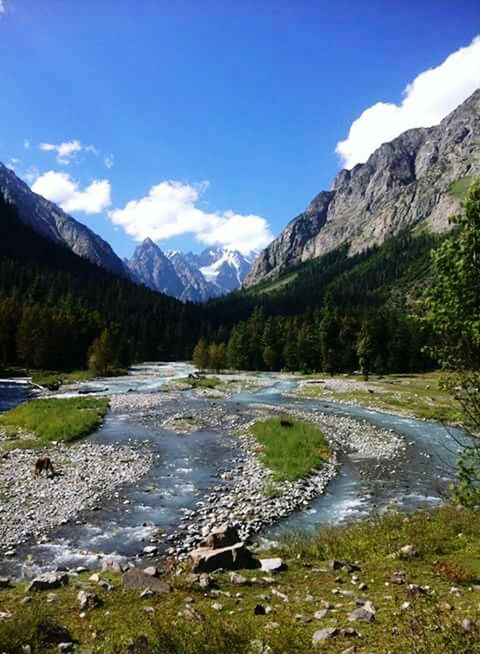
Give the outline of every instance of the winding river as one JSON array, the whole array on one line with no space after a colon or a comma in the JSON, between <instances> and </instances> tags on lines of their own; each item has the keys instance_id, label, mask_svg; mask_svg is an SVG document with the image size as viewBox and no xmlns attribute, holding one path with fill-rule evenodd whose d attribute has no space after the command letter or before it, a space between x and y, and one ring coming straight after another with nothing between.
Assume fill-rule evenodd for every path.
<instances>
[{"instance_id":1,"label":"winding river","mask_svg":"<svg viewBox=\"0 0 480 654\"><path fill-rule=\"evenodd\" d=\"M103 427L89 438L98 443L126 443L148 448L154 453L154 463L148 474L136 484L124 487L102 505L81 515L78 519L54 530L43 543L19 546L15 558L0 562L0 572L26 576L55 566L98 565L100 555L120 559L137 555L151 536L161 530L167 538L178 526L184 514L214 487L230 483L221 478L220 474L234 464L236 452L235 440L216 429L200 429L186 437L154 425L141 416L108 415ZM328 491L304 510L292 514L261 534L260 538L273 539L294 530L307 530L360 518L394 507L407 511L441 503L454 476L454 463L459 447L457 440L463 437L461 430L448 430L439 424L372 410L358 406L318 400L297 400L284 395L297 384L281 374L258 374L264 385L256 392L244 392L214 402L226 403L231 413L246 405L258 404L313 409L329 414L352 417L398 433L403 437L407 445L395 459L381 461L356 455L342 456L339 474L329 485ZM192 369L188 363L146 364L133 368L128 377L100 380L81 388L107 395L132 392L149 393L159 391L166 383L186 376ZM0 380L0 411L6 410L28 398L31 389L25 379L19 380ZM183 411L194 416L196 408L208 401L184 390L179 400Z\"/></svg>"}]
</instances>

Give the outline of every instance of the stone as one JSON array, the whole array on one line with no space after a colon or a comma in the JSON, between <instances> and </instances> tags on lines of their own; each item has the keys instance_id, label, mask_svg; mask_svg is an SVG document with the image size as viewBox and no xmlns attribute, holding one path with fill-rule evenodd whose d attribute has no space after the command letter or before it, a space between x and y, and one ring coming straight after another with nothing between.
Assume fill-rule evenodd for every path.
<instances>
[{"instance_id":1,"label":"stone","mask_svg":"<svg viewBox=\"0 0 480 654\"><path fill-rule=\"evenodd\" d=\"M143 569L145 574L151 577L157 577L158 575L158 569L154 566L149 566Z\"/></svg>"},{"instance_id":2,"label":"stone","mask_svg":"<svg viewBox=\"0 0 480 654\"><path fill-rule=\"evenodd\" d=\"M214 610L219 612L223 610L223 605L220 603L216 602L212 604L212 607Z\"/></svg>"},{"instance_id":3,"label":"stone","mask_svg":"<svg viewBox=\"0 0 480 654\"><path fill-rule=\"evenodd\" d=\"M69 584L69 577L67 573L61 572L48 572L40 575L34 578L30 583L28 587L28 591L41 591L59 588Z\"/></svg>"},{"instance_id":4,"label":"stone","mask_svg":"<svg viewBox=\"0 0 480 654\"><path fill-rule=\"evenodd\" d=\"M249 580L247 578L240 574L235 572L231 572L229 576L230 580L231 583L235 585L247 585L249 584Z\"/></svg>"},{"instance_id":5,"label":"stone","mask_svg":"<svg viewBox=\"0 0 480 654\"><path fill-rule=\"evenodd\" d=\"M240 538L237 529L227 524L224 524L212 530L201 546L212 549L222 549L236 544L240 542Z\"/></svg>"},{"instance_id":6,"label":"stone","mask_svg":"<svg viewBox=\"0 0 480 654\"><path fill-rule=\"evenodd\" d=\"M319 610L314 613L314 617L315 619L320 620L326 617L328 613L328 611L325 607L324 609Z\"/></svg>"},{"instance_id":7,"label":"stone","mask_svg":"<svg viewBox=\"0 0 480 654\"><path fill-rule=\"evenodd\" d=\"M329 627L315 631L312 638L312 644L315 646L320 644L329 639L333 638L339 634L338 628L333 627Z\"/></svg>"},{"instance_id":8,"label":"stone","mask_svg":"<svg viewBox=\"0 0 480 654\"><path fill-rule=\"evenodd\" d=\"M158 547L154 545L148 545L143 548L143 553L148 556L153 556L157 554L158 552Z\"/></svg>"},{"instance_id":9,"label":"stone","mask_svg":"<svg viewBox=\"0 0 480 654\"><path fill-rule=\"evenodd\" d=\"M248 650L248 654L272 654L273 652L272 648L267 644L263 643L263 641L259 640L254 640L250 642L250 645Z\"/></svg>"},{"instance_id":10,"label":"stone","mask_svg":"<svg viewBox=\"0 0 480 654\"><path fill-rule=\"evenodd\" d=\"M281 558L270 558L268 559L260 559L261 569L263 572L272 573L276 573L287 569L286 565Z\"/></svg>"},{"instance_id":11,"label":"stone","mask_svg":"<svg viewBox=\"0 0 480 654\"><path fill-rule=\"evenodd\" d=\"M0 577L0 589L5 589L14 587L13 586L13 584L10 578L6 577Z\"/></svg>"},{"instance_id":12,"label":"stone","mask_svg":"<svg viewBox=\"0 0 480 654\"><path fill-rule=\"evenodd\" d=\"M370 601L367 601L360 607L351 612L348 617L349 621L358 621L371 622L375 620L376 609Z\"/></svg>"},{"instance_id":13,"label":"stone","mask_svg":"<svg viewBox=\"0 0 480 654\"><path fill-rule=\"evenodd\" d=\"M58 644L57 649L59 653L69 653L74 651L74 643L70 642L62 642Z\"/></svg>"},{"instance_id":14,"label":"stone","mask_svg":"<svg viewBox=\"0 0 480 654\"><path fill-rule=\"evenodd\" d=\"M399 553L399 558L407 560L414 558L419 555L415 549L412 544L408 544L400 548Z\"/></svg>"},{"instance_id":15,"label":"stone","mask_svg":"<svg viewBox=\"0 0 480 654\"><path fill-rule=\"evenodd\" d=\"M199 588L206 591L214 587L215 585L209 574L205 573L203 573L199 575L198 582L197 581Z\"/></svg>"},{"instance_id":16,"label":"stone","mask_svg":"<svg viewBox=\"0 0 480 654\"><path fill-rule=\"evenodd\" d=\"M122 583L125 587L142 591L148 588L153 592L159 594L167 593L171 591L171 588L169 584L163 580L146 575L144 571L139 568L132 568L122 575Z\"/></svg>"},{"instance_id":17,"label":"stone","mask_svg":"<svg viewBox=\"0 0 480 654\"><path fill-rule=\"evenodd\" d=\"M190 557L193 563L194 572L213 572L218 569L233 570L258 568L260 564L243 542L235 545L219 549L203 548L198 548L190 553Z\"/></svg>"},{"instance_id":18,"label":"stone","mask_svg":"<svg viewBox=\"0 0 480 654\"><path fill-rule=\"evenodd\" d=\"M84 590L80 590L77 596L79 603L81 612L87 609L92 609L100 607L103 603L100 597L95 593L88 592Z\"/></svg>"}]
</instances>

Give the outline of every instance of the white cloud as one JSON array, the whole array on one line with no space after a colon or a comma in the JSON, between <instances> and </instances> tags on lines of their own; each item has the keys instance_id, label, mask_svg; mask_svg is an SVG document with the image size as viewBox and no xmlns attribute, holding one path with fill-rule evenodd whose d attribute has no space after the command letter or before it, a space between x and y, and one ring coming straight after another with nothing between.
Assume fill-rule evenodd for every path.
<instances>
[{"instance_id":1,"label":"white cloud","mask_svg":"<svg viewBox=\"0 0 480 654\"><path fill-rule=\"evenodd\" d=\"M404 89L402 104L379 102L366 109L351 125L347 138L337 144L336 151L340 156L345 167L350 168L359 163L365 162L373 151L382 144L391 140L409 128L427 127L437 124L476 90L480 85L480 36L477 36L469 46L463 47L451 54L438 66L422 72Z\"/></svg>"},{"instance_id":2,"label":"white cloud","mask_svg":"<svg viewBox=\"0 0 480 654\"><path fill-rule=\"evenodd\" d=\"M105 165L107 169L111 169L114 165L114 155L112 154L105 156L104 161L104 165Z\"/></svg>"},{"instance_id":3,"label":"white cloud","mask_svg":"<svg viewBox=\"0 0 480 654\"><path fill-rule=\"evenodd\" d=\"M246 253L265 247L273 238L266 220L260 216L238 214L232 211L220 212L207 212L197 206L200 197L208 187L208 182L192 185L176 181L163 181L151 188L148 195L138 200L132 200L122 208L108 212L112 222L123 227L127 233L137 240L142 240L148 237L157 242L177 235L191 233L200 242L210 245L219 245Z\"/></svg>"},{"instance_id":4,"label":"white cloud","mask_svg":"<svg viewBox=\"0 0 480 654\"><path fill-rule=\"evenodd\" d=\"M30 166L25 173L21 175L24 180L31 184L40 176L40 172L38 168L34 166Z\"/></svg>"},{"instance_id":5,"label":"white cloud","mask_svg":"<svg viewBox=\"0 0 480 654\"><path fill-rule=\"evenodd\" d=\"M24 149L29 150L31 146L30 140L28 139L24 139Z\"/></svg>"},{"instance_id":6,"label":"white cloud","mask_svg":"<svg viewBox=\"0 0 480 654\"><path fill-rule=\"evenodd\" d=\"M15 170L18 165L20 162L21 161L17 158L11 158L7 163L6 165L9 169L14 170Z\"/></svg>"},{"instance_id":7,"label":"white cloud","mask_svg":"<svg viewBox=\"0 0 480 654\"><path fill-rule=\"evenodd\" d=\"M110 196L111 190L110 183L107 179L99 180L94 180L87 186L83 189L80 188L79 183L66 173L51 170L44 173L37 178L31 187L33 191L59 205L66 213L79 212L90 214L99 213L111 204L111 200Z\"/></svg>"},{"instance_id":8,"label":"white cloud","mask_svg":"<svg viewBox=\"0 0 480 654\"><path fill-rule=\"evenodd\" d=\"M6 12L6 8L4 0L0 0L0 15L5 13Z\"/></svg>"},{"instance_id":9,"label":"white cloud","mask_svg":"<svg viewBox=\"0 0 480 654\"><path fill-rule=\"evenodd\" d=\"M94 145L83 145L79 140L73 139L75 140L59 143L61 144L55 144L43 142L39 145L40 149L47 152L51 151L57 153L57 161L59 164L68 165L78 152L84 152L90 153L98 156L99 153L97 149Z\"/></svg>"}]
</instances>

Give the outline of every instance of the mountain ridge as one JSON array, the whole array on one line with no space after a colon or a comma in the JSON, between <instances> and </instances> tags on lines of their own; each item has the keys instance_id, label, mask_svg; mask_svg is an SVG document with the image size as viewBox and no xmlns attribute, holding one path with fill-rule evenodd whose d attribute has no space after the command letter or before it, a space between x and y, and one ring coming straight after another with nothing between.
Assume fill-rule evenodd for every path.
<instances>
[{"instance_id":1,"label":"mountain ridge","mask_svg":"<svg viewBox=\"0 0 480 654\"><path fill-rule=\"evenodd\" d=\"M244 283L247 287L268 279L275 279L293 265L319 257L348 242L350 254L354 254L374 245L382 243L405 228L412 228L422 222L433 232L442 232L449 228L448 217L460 208L460 200L453 187L480 173L480 88L438 124L432 127L411 129L389 142L381 145L369 158L366 163L358 164L350 170L343 169L335 176L331 190L320 192L303 212L291 220L277 238L260 253Z\"/></svg>"},{"instance_id":2,"label":"mountain ridge","mask_svg":"<svg viewBox=\"0 0 480 654\"><path fill-rule=\"evenodd\" d=\"M33 192L27 184L1 162L0 164L0 192L5 200L15 205L19 217L23 223L30 226L38 233L52 241L65 245L75 253L95 264L122 276L128 276L128 271L121 259L116 255L109 243L87 227L65 212L54 203Z\"/></svg>"}]
</instances>

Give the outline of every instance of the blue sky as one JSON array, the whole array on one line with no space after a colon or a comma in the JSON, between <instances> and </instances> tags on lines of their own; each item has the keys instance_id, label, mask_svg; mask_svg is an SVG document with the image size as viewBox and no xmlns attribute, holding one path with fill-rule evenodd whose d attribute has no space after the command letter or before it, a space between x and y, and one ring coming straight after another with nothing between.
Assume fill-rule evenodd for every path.
<instances>
[{"instance_id":1,"label":"blue sky","mask_svg":"<svg viewBox=\"0 0 480 654\"><path fill-rule=\"evenodd\" d=\"M137 240L150 235L164 248L200 249L211 244L238 245L243 251L264 245L321 190L329 187L340 166L364 160L379 139L388 140L404 129L437 120L480 85L480 41L471 42L480 32L480 5L479 1L409 0L310 2L299 0L185 1L57 0L0 0L0 89L2 116L0 127L0 160L13 166L19 175L107 239L121 256L130 256ZM423 72L436 67L438 72L418 78L401 107L403 90Z\"/></svg>"}]
</instances>

